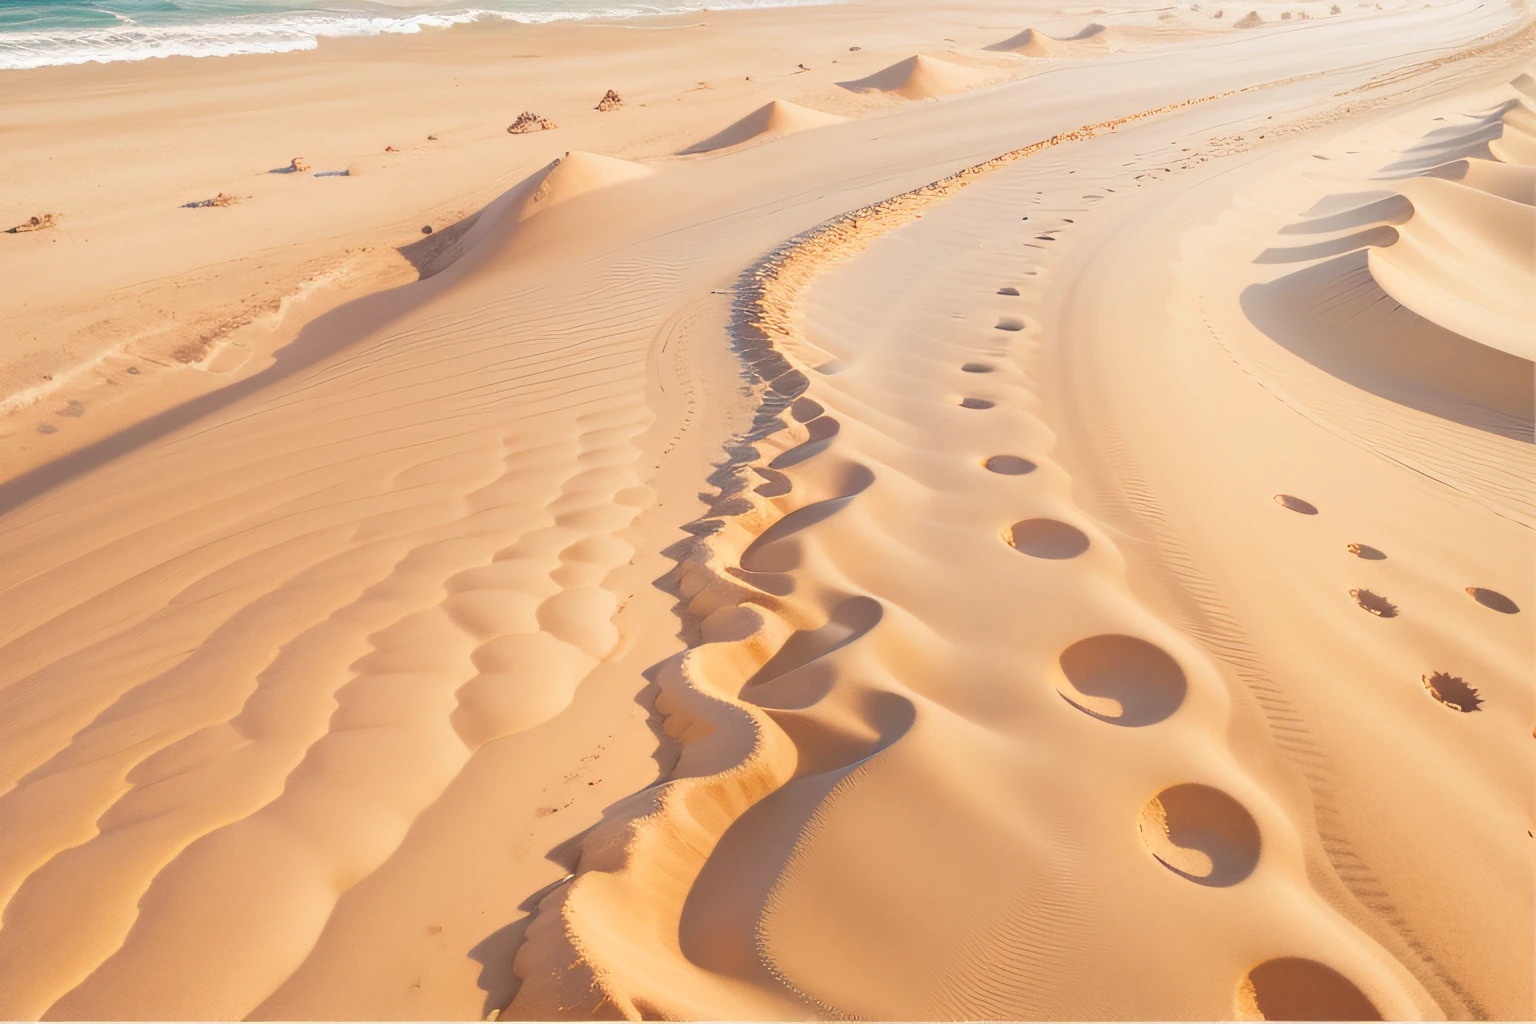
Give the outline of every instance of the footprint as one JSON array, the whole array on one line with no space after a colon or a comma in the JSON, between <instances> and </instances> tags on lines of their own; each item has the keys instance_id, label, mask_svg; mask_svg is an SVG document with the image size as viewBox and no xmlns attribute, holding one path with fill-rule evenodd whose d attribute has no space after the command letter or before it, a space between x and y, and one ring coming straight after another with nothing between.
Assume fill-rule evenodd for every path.
<instances>
[{"instance_id":1,"label":"footprint","mask_svg":"<svg viewBox=\"0 0 1536 1024\"><path fill-rule=\"evenodd\" d=\"M74 418L82 418L87 407L79 400L70 400L64 408L56 410L56 415Z\"/></svg>"},{"instance_id":2,"label":"footprint","mask_svg":"<svg viewBox=\"0 0 1536 1024\"><path fill-rule=\"evenodd\" d=\"M1430 695L1443 705L1465 713L1477 712L1483 702L1476 689L1467 684L1463 679L1444 672L1437 672L1422 676L1421 681Z\"/></svg>"},{"instance_id":3,"label":"footprint","mask_svg":"<svg viewBox=\"0 0 1536 1024\"><path fill-rule=\"evenodd\" d=\"M1085 552L1089 546L1089 538L1080 530L1066 523L1046 518L1035 518L1015 523L1009 530L1005 538L1010 545L1021 552L1037 558L1057 560L1073 558Z\"/></svg>"},{"instance_id":4,"label":"footprint","mask_svg":"<svg viewBox=\"0 0 1536 1024\"><path fill-rule=\"evenodd\" d=\"M1378 1021L1383 1019L1380 1012L1356 986L1336 970L1314 960L1298 957L1282 957L1266 961L1250 969L1238 984L1235 1002L1235 1015L1238 1020L1337 1021Z\"/></svg>"},{"instance_id":5,"label":"footprint","mask_svg":"<svg viewBox=\"0 0 1536 1024\"><path fill-rule=\"evenodd\" d=\"M1024 475L1034 471L1038 467L1034 463L1021 457L1009 455L997 455L988 458L983 464L984 468L994 473L1005 475Z\"/></svg>"},{"instance_id":6,"label":"footprint","mask_svg":"<svg viewBox=\"0 0 1536 1024\"><path fill-rule=\"evenodd\" d=\"M977 397L966 397L960 403L961 407L969 409L987 409L995 406L995 402L991 400Z\"/></svg>"},{"instance_id":7,"label":"footprint","mask_svg":"<svg viewBox=\"0 0 1536 1024\"><path fill-rule=\"evenodd\" d=\"M1071 645L1060 655L1059 663L1071 690L1058 688L1063 698L1083 712L1106 722L1129 727L1137 727L1157 723L1169 717L1182 704L1187 688L1186 676L1179 664L1161 648L1139 638L1116 634L1106 634L1086 638Z\"/></svg>"},{"instance_id":8,"label":"footprint","mask_svg":"<svg viewBox=\"0 0 1536 1024\"><path fill-rule=\"evenodd\" d=\"M1368 560L1386 560L1386 555L1381 551L1373 547L1357 543L1351 543L1347 545L1347 550L1358 557Z\"/></svg>"},{"instance_id":9,"label":"footprint","mask_svg":"<svg viewBox=\"0 0 1536 1024\"><path fill-rule=\"evenodd\" d=\"M1398 613L1397 606L1385 598L1369 590L1356 588L1349 591L1350 596L1354 599L1358 606L1373 615L1383 618L1394 618Z\"/></svg>"},{"instance_id":10,"label":"footprint","mask_svg":"<svg viewBox=\"0 0 1536 1024\"><path fill-rule=\"evenodd\" d=\"M1277 494L1273 497L1277 503L1291 511L1307 515L1318 515L1318 509L1310 503L1302 499L1287 494Z\"/></svg>"},{"instance_id":11,"label":"footprint","mask_svg":"<svg viewBox=\"0 0 1536 1024\"><path fill-rule=\"evenodd\" d=\"M988 373L993 372L994 368L992 365L978 362L966 362L961 368L963 372L970 373Z\"/></svg>"},{"instance_id":12,"label":"footprint","mask_svg":"<svg viewBox=\"0 0 1536 1024\"><path fill-rule=\"evenodd\" d=\"M1234 885L1249 876L1258 862L1262 842L1257 823L1243 806L1221 790L1200 784L1188 783L1166 788L1145 805L1138 820L1142 841L1157 860L1174 873L1200 884L1217 887Z\"/></svg>"},{"instance_id":13,"label":"footprint","mask_svg":"<svg viewBox=\"0 0 1536 1024\"><path fill-rule=\"evenodd\" d=\"M1022 331L1024 328L1024 322L1020 319L1013 317L1001 317L996 325L996 329L1005 331L1014 332Z\"/></svg>"},{"instance_id":14,"label":"footprint","mask_svg":"<svg viewBox=\"0 0 1536 1024\"><path fill-rule=\"evenodd\" d=\"M1505 614L1516 614L1520 611L1519 607L1513 600L1498 592L1480 587L1466 587L1466 593L1483 606Z\"/></svg>"},{"instance_id":15,"label":"footprint","mask_svg":"<svg viewBox=\"0 0 1536 1024\"><path fill-rule=\"evenodd\" d=\"M998 289L997 294L1005 296L1019 296L1020 294L1019 290L1015 287L1011 286L1008 286Z\"/></svg>"}]
</instances>

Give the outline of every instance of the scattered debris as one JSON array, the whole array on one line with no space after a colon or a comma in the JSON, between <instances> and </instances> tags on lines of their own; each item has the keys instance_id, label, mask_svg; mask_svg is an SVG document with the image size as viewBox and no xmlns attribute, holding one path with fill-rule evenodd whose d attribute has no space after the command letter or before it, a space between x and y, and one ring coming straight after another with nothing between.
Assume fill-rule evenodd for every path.
<instances>
[{"instance_id":1,"label":"scattered debris","mask_svg":"<svg viewBox=\"0 0 1536 1024\"><path fill-rule=\"evenodd\" d=\"M1437 670L1434 674L1421 676L1422 683L1433 698L1445 706L1467 713L1478 711L1482 702L1477 690L1466 683L1463 679Z\"/></svg>"},{"instance_id":2,"label":"scattered debris","mask_svg":"<svg viewBox=\"0 0 1536 1024\"><path fill-rule=\"evenodd\" d=\"M302 157L293 157L289 167L290 172L299 172L308 171L312 165Z\"/></svg>"},{"instance_id":3,"label":"scattered debris","mask_svg":"<svg viewBox=\"0 0 1536 1024\"><path fill-rule=\"evenodd\" d=\"M137 375L141 372L139 368L135 366L131 366L125 369L127 373L133 375Z\"/></svg>"},{"instance_id":4,"label":"scattered debris","mask_svg":"<svg viewBox=\"0 0 1536 1024\"><path fill-rule=\"evenodd\" d=\"M521 112L514 122L505 130L510 134L520 134L553 129L559 127L551 120L528 111Z\"/></svg>"},{"instance_id":5,"label":"scattered debris","mask_svg":"<svg viewBox=\"0 0 1536 1024\"><path fill-rule=\"evenodd\" d=\"M1280 17L1282 21L1291 20L1292 16L1292 13L1288 11L1282 13Z\"/></svg>"},{"instance_id":6,"label":"scattered debris","mask_svg":"<svg viewBox=\"0 0 1536 1024\"><path fill-rule=\"evenodd\" d=\"M1337 4L1333 4L1330 8L1330 15L1337 15L1342 13L1341 7Z\"/></svg>"},{"instance_id":7,"label":"scattered debris","mask_svg":"<svg viewBox=\"0 0 1536 1024\"><path fill-rule=\"evenodd\" d=\"M183 208L225 207L237 204L247 198L220 192L213 198L183 204Z\"/></svg>"},{"instance_id":8,"label":"scattered debris","mask_svg":"<svg viewBox=\"0 0 1536 1024\"><path fill-rule=\"evenodd\" d=\"M606 112L617 109L622 106L624 102L621 96L614 90L610 88L606 92L597 105L595 109L600 112Z\"/></svg>"},{"instance_id":9,"label":"scattered debris","mask_svg":"<svg viewBox=\"0 0 1536 1024\"><path fill-rule=\"evenodd\" d=\"M859 46L849 46L849 52L857 52L863 49Z\"/></svg>"},{"instance_id":10,"label":"scattered debris","mask_svg":"<svg viewBox=\"0 0 1536 1024\"><path fill-rule=\"evenodd\" d=\"M1398 607L1384 597L1366 589L1357 588L1349 590L1349 594L1359 607L1371 614L1383 618L1394 618L1398 613Z\"/></svg>"},{"instance_id":11,"label":"scattered debris","mask_svg":"<svg viewBox=\"0 0 1536 1024\"><path fill-rule=\"evenodd\" d=\"M1215 19L1220 19L1224 17L1224 11L1218 10L1211 16Z\"/></svg>"},{"instance_id":12,"label":"scattered debris","mask_svg":"<svg viewBox=\"0 0 1536 1024\"><path fill-rule=\"evenodd\" d=\"M59 215L52 213L45 213L41 215L35 215L20 224L7 229L7 233L22 233L43 230L56 226L59 220Z\"/></svg>"},{"instance_id":13,"label":"scattered debris","mask_svg":"<svg viewBox=\"0 0 1536 1024\"><path fill-rule=\"evenodd\" d=\"M1258 27L1263 24L1263 20L1259 14L1255 11L1251 11L1236 23L1233 28L1244 29Z\"/></svg>"},{"instance_id":14,"label":"scattered debris","mask_svg":"<svg viewBox=\"0 0 1536 1024\"><path fill-rule=\"evenodd\" d=\"M438 141L439 137L435 134L430 134L426 137L428 141Z\"/></svg>"},{"instance_id":15,"label":"scattered debris","mask_svg":"<svg viewBox=\"0 0 1536 1024\"><path fill-rule=\"evenodd\" d=\"M397 148L391 145L386 146L384 151L387 153L398 152Z\"/></svg>"},{"instance_id":16,"label":"scattered debris","mask_svg":"<svg viewBox=\"0 0 1536 1024\"><path fill-rule=\"evenodd\" d=\"M433 229L431 225L426 225L421 228L421 233L424 235L429 235L433 233Z\"/></svg>"}]
</instances>

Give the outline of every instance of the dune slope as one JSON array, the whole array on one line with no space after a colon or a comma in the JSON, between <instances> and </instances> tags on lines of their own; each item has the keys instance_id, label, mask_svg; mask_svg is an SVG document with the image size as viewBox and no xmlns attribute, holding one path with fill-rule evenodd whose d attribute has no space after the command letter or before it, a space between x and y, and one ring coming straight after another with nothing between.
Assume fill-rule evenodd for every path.
<instances>
[{"instance_id":1,"label":"dune slope","mask_svg":"<svg viewBox=\"0 0 1536 1024\"><path fill-rule=\"evenodd\" d=\"M918 53L861 79L838 83L849 91L864 93L885 93L911 100L936 99L960 93L978 87L986 80L980 72L958 64Z\"/></svg>"},{"instance_id":2,"label":"dune slope","mask_svg":"<svg viewBox=\"0 0 1536 1024\"><path fill-rule=\"evenodd\" d=\"M775 99L713 135L682 151L686 154L709 152L738 145L761 137L793 133L844 121L844 117L815 110L782 100Z\"/></svg>"}]
</instances>

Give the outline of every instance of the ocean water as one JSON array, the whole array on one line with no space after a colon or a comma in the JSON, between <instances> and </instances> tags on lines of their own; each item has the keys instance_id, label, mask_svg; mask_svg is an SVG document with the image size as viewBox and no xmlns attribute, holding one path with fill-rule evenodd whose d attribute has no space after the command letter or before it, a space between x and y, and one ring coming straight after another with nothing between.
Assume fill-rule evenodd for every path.
<instances>
[{"instance_id":1,"label":"ocean water","mask_svg":"<svg viewBox=\"0 0 1536 1024\"><path fill-rule=\"evenodd\" d=\"M0 0L0 70L169 56L209 56L313 49L319 38L417 32L475 20L498 19L530 23L749 7L795 6L831 0L471 0L476 6L426 0L322 0L316 3L299 0Z\"/></svg>"}]
</instances>

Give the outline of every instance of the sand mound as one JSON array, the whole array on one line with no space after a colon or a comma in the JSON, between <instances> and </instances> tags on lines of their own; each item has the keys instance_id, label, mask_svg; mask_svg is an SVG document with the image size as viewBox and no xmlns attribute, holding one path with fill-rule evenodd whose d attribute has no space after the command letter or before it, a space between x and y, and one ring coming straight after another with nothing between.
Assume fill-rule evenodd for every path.
<instances>
[{"instance_id":1,"label":"sand mound","mask_svg":"<svg viewBox=\"0 0 1536 1024\"><path fill-rule=\"evenodd\" d=\"M1536 109L1522 102L1517 102L1509 107L1501 117L1504 127L1502 137L1489 142L1489 149L1493 156L1504 163L1531 166L1536 166Z\"/></svg>"},{"instance_id":2,"label":"sand mound","mask_svg":"<svg viewBox=\"0 0 1536 1024\"><path fill-rule=\"evenodd\" d=\"M1510 84L1518 91L1530 99L1536 100L1536 77L1530 72L1525 72L1513 79Z\"/></svg>"},{"instance_id":3,"label":"sand mound","mask_svg":"<svg viewBox=\"0 0 1536 1024\"><path fill-rule=\"evenodd\" d=\"M593 191L650 175L652 171L647 167L633 162L581 151L570 151L521 184L516 191L520 192L532 185L532 191L521 204L516 219L520 222L548 208Z\"/></svg>"},{"instance_id":4,"label":"sand mound","mask_svg":"<svg viewBox=\"0 0 1536 1024\"><path fill-rule=\"evenodd\" d=\"M1033 28L1027 28L1014 36L984 48L990 51L1012 52L1034 57L1080 56L1086 54L1107 52L1111 38L1108 28L1098 23L1091 23L1075 34L1063 37L1053 37Z\"/></svg>"},{"instance_id":5,"label":"sand mound","mask_svg":"<svg viewBox=\"0 0 1536 1024\"><path fill-rule=\"evenodd\" d=\"M773 100L740 119L716 134L682 151L684 153L703 153L731 147L763 136L788 134L848 120L840 116L811 109L781 100Z\"/></svg>"},{"instance_id":6,"label":"sand mound","mask_svg":"<svg viewBox=\"0 0 1536 1024\"><path fill-rule=\"evenodd\" d=\"M1370 250L1369 271L1385 292L1419 315L1475 341L1525 359L1536 359L1536 340L1529 326L1536 321L1536 273L1530 256L1536 245L1536 208L1443 178L1424 177L1402 182L1398 189L1414 206L1413 216L1398 229L1399 239L1392 244Z\"/></svg>"},{"instance_id":7,"label":"sand mound","mask_svg":"<svg viewBox=\"0 0 1536 1024\"><path fill-rule=\"evenodd\" d=\"M940 59L919 54L902 60L863 79L837 83L852 92L868 93L881 92L915 100L939 98L978 87L986 77L978 71Z\"/></svg>"},{"instance_id":8,"label":"sand mound","mask_svg":"<svg viewBox=\"0 0 1536 1024\"><path fill-rule=\"evenodd\" d=\"M497 239L505 239L518 225L546 209L588 193L625 182L650 176L653 172L645 166L628 161L581 151L570 151L512 187L476 213L439 234L431 252L417 264L423 278L434 276L456 263L471 251L495 245Z\"/></svg>"}]
</instances>

